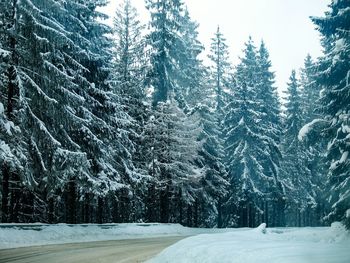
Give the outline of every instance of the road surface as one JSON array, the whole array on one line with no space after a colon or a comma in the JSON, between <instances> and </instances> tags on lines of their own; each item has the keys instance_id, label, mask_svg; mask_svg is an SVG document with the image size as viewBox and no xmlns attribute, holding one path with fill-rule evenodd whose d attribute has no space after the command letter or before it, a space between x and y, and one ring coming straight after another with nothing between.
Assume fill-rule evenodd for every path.
<instances>
[{"instance_id":1,"label":"road surface","mask_svg":"<svg viewBox=\"0 0 350 263\"><path fill-rule=\"evenodd\" d=\"M128 240L106 241L70 244L53 245L30 247L12 249L0 250L0 263L112 263L119 262L123 263L130 262L143 262L146 260L151 258L167 247L186 237L161 237L159 238L136 239Z\"/></svg>"}]
</instances>

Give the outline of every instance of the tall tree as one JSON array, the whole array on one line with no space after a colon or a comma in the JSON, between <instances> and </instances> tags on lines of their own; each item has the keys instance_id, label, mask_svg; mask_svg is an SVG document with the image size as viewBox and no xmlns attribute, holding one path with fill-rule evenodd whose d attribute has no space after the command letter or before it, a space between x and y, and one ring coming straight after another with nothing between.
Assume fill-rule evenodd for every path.
<instances>
[{"instance_id":1,"label":"tall tree","mask_svg":"<svg viewBox=\"0 0 350 263\"><path fill-rule=\"evenodd\" d=\"M18 141L21 137L20 128L11 121L9 121L5 113L5 108L0 101L0 161L1 165L0 169L1 193L1 204L0 208L1 214L0 222L26 222L29 218L21 216L18 212L23 211L23 207L26 206L26 200L19 195L23 196L29 194L27 190L23 190L24 185L21 181L24 173L26 158L23 149Z\"/></svg>"},{"instance_id":2,"label":"tall tree","mask_svg":"<svg viewBox=\"0 0 350 263\"><path fill-rule=\"evenodd\" d=\"M159 214L153 215L159 222L181 222L185 224L191 225L193 219L191 215L193 206L196 200L198 193L199 181L201 177L200 171L196 169L195 161L197 157L199 145L197 141L198 134L200 130L195 120L186 116L173 100L166 103L159 103L154 113L146 127L148 136L146 137L149 151L148 154L150 175L154 178L155 186L158 190L153 199L148 205L159 209Z\"/></svg>"},{"instance_id":3,"label":"tall tree","mask_svg":"<svg viewBox=\"0 0 350 263\"><path fill-rule=\"evenodd\" d=\"M144 87L146 63L145 48L145 41L142 34L145 27L139 20L136 8L131 5L130 0L124 0L120 5L116 12L114 19L114 33L115 39L114 51L114 72L112 79L115 83L117 90L128 102L128 106L132 105L136 102L138 106L142 97L143 99L145 94ZM130 113L132 116L136 115L136 113Z\"/></svg>"},{"instance_id":4,"label":"tall tree","mask_svg":"<svg viewBox=\"0 0 350 263\"><path fill-rule=\"evenodd\" d=\"M112 33L112 29L100 21L108 17L99 12L98 8L106 5L107 1L95 1L90 0L81 5L80 1L70 1L67 5L67 9L70 15L70 19L74 21L75 17L80 17L80 23L68 23L66 28L80 36L75 39L77 45L83 49L86 56L82 56L78 54L74 54L79 62L85 70L82 71L81 77L79 84L79 94L84 97L86 104L80 113L83 118L90 121L83 123L83 128L79 130L81 135L75 139L81 147L82 151L86 153L91 163L90 172L94 180L94 184L92 194L97 198L96 202L101 215L103 214L104 198L111 192L127 200L132 196L131 184L136 180L132 160L132 155L133 145L129 137L130 116L125 111L121 102L121 95L116 93L116 87L109 81L112 70L112 54L111 50L112 40L106 36ZM85 196L91 193L83 191L78 194ZM103 221L105 218L98 218L98 221Z\"/></svg>"},{"instance_id":5,"label":"tall tree","mask_svg":"<svg viewBox=\"0 0 350 263\"><path fill-rule=\"evenodd\" d=\"M146 98L145 86L148 57L146 55L145 39L143 35L144 25L142 25L138 18L138 14L136 8L132 6L129 0L126 0L122 2L117 10L114 20L114 29L115 43L113 51L114 57L113 64L113 73L111 77L115 93L119 95L120 101L131 119L129 125L126 126L132 145L130 152L132 156L132 162L135 167L134 174L135 180L133 185L135 208L140 207L136 213L137 217L141 217L143 212L143 199L146 191L144 179L147 177L147 170L145 156L145 146L143 143L144 138L145 126L149 117L150 108Z\"/></svg>"},{"instance_id":6,"label":"tall tree","mask_svg":"<svg viewBox=\"0 0 350 263\"><path fill-rule=\"evenodd\" d=\"M225 109L226 115L224 121L224 131L226 136L225 147L226 145L227 167L231 184L231 188L229 201L227 205L232 208L229 216L239 215L238 226L253 226L260 222L263 209L261 201L267 199L271 190L276 188L276 179L275 174L271 173L266 167L267 160L270 161L270 169L276 169L273 167L273 160L269 159L270 152L266 151L267 145L274 147L266 133L263 121L264 115L261 109L261 98L259 98L259 67L256 49L250 37L244 49L244 55L236 69L235 76L235 80L232 85L231 98Z\"/></svg>"},{"instance_id":7,"label":"tall tree","mask_svg":"<svg viewBox=\"0 0 350 263\"><path fill-rule=\"evenodd\" d=\"M303 123L302 100L300 92L300 85L297 79L295 70L293 70L288 84L287 97L284 128L284 139L282 148L283 152L283 174L284 184L286 188L287 201L289 205L288 209L288 213L290 213L288 225L289 224L300 226L302 225L301 213L307 208L309 203L314 201L313 196L309 194L310 188L310 170L306 168L307 160L307 155L305 151L304 146L298 139L298 135Z\"/></svg>"},{"instance_id":8,"label":"tall tree","mask_svg":"<svg viewBox=\"0 0 350 263\"><path fill-rule=\"evenodd\" d=\"M214 92L216 99L216 105L218 112L222 115L223 108L225 105L224 90L227 85L229 81L229 76L228 76L230 72L231 66L229 62L229 58L228 45L226 44L226 40L220 30L220 28L218 25L217 31L214 36L211 40L210 52L209 56L208 56L212 63L212 77Z\"/></svg>"},{"instance_id":9,"label":"tall tree","mask_svg":"<svg viewBox=\"0 0 350 263\"><path fill-rule=\"evenodd\" d=\"M199 103L195 109L195 114L198 116L201 129L198 139L201 143L198 157L195 161L202 174L200 182L202 189L200 192L200 203L201 215L200 222L202 226L209 227L223 227L227 225L223 220L223 203L226 196L229 185L227 178L227 173L223 162L224 152L222 142L219 137L221 134L218 123L216 112L210 105L203 103L204 104ZM204 102L205 98L202 97Z\"/></svg>"},{"instance_id":10,"label":"tall tree","mask_svg":"<svg viewBox=\"0 0 350 263\"><path fill-rule=\"evenodd\" d=\"M324 17L316 18L311 18L322 36L322 43L324 50L324 54L319 60L317 64L317 82L322 88L322 95L321 99L323 106L324 119L329 122L324 132L328 140L327 157L329 161L328 178L329 188L330 192L329 197L331 208L331 212L328 216L329 220L343 220L350 229L350 218L349 214L350 204L350 163L348 156L350 149L349 137L350 132L349 125L349 114L350 88L349 84L350 76L350 26L349 22L350 10L350 2L347 0L333 0L330 5L330 9L326 12Z\"/></svg>"},{"instance_id":11,"label":"tall tree","mask_svg":"<svg viewBox=\"0 0 350 263\"><path fill-rule=\"evenodd\" d=\"M178 89L179 81L178 77L182 74L179 65L180 58L179 58L181 51L186 49L181 35L181 27L180 23L183 13L183 4L182 0L146 0L146 6L151 14L151 21L150 23L151 31L148 35L148 41L151 48L151 54L150 61L151 65L150 78L150 84L154 90L153 99L153 104L155 105L159 102L165 102L169 99L175 97L175 93Z\"/></svg>"},{"instance_id":12,"label":"tall tree","mask_svg":"<svg viewBox=\"0 0 350 263\"><path fill-rule=\"evenodd\" d=\"M257 101L259 104L259 111L261 115L261 120L258 124L262 129L262 135L264 136L265 146L264 154L260 157L263 163L264 171L274 182L270 186L269 193L264 199L265 204L261 204L261 208L263 211L262 220L268 224L280 226L284 224L283 212L284 208L284 196L279 176L281 157L281 153L279 148L281 137L281 132L282 128L279 99L275 85L275 78L274 74L271 70L271 62L269 58L269 53L263 41L262 41L257 54L257 63L258 67L257 72Z\"/></svg>"},{"instance_id":13,"label":"tall tree","mask_svg":"<svg viewBox=\"0 0 350 263\"><path fill-rule=\"evenodd\" d=\"M313 197L313 202L309 202L308 207L302 213L303 225L320 225L325 212L326 207L325 206L326 202L324 193L325 189L326 178L325 173L326 173L325 158L325 140L320 141L316 131L311 131L307 137L308 140L303 140L304 150L307 157L307 163L305 164L310 173L310 180L311 182L309 194ZM315 80L316 69L316 65L312 60L311 56L308 54L305 59L303 68L301 70L300 78L301 92L300 90L301 98L301 106L303 115L303 124L312 122L315 119L322 119L320 96L321 89Z\"/></svg>"},{"instance_id":14,"label":"tall tree","mask_svg":"<svg viewBox=\"0 0 350 263\"><path fill-rule=\"evenodd\" d=\"M213 98L206 104L209 109L200 113L208 118L203 123L204 130L209 135L207 143L203 145L210 148L203 152L207 154L207 158L211 153L214 154L217 165L215 169L216 179L220 178L222 181L226 181L227 172L218 167L225 167L223 166L225 156L223 127L224 113L224 108L227 102L227 97L226 93L230 82L231 65L229 61L229 55L228 46L219 26L218 26L215 34L211 41L210 52L208 56L211 62L210 71L207 78L208 85L204 87L206 89L205 93L208 98ZM227 210L224 206L225 200L227 197L227 191L223 190L216 198L216 209L218 215L217 226L221 227L235 224L235 220L230 220L230 223L224 219L225 210ZM209 149L213 146L216 150L212 153ZM208 164L213 165L214 164L208 159ZM212 184L215 182L214 176ZM212 142L216 145L211 145ZM212 165L209 172L213 167ZM211 185L210 181L207 182Z\"/></svg>"},{"instance_id":15,"label":"tall tree","mask_svg":"<svg viewBox=\"0 0 350 263\"><path fill-rule=\"evenodd\" d=\"M7 107L12 118L16 117L26 140L22 141L28 160L22 181L36 193L32 205L37 211L32 212L38 215L31 220L51 221L60 220L64 217L66 221L74 223L78 218L77 212L80 198L88 192L96 196L105 196L108 192L124 188L132 176L129 172L130 162L127 134L123 128L128 119L107 81L110 70L111 55L109 51L111 41L105 36L112 30L97 20L106 16L96 11L97 7L106 4L106 1L90 2L71 1L67 2L53 1L26 0L22 1L12 1L7 4L5 16L0 17L8 24L9 32L1 37L2 47L8 43L7 56L16 58L2 65L10 73L5 80L8 85ZM17 95L21 114L13 107ZM5 39L12 40L7 43ZM116 128L120 128L118 134ZM61 200L58 196L64 196Z\"/></svg>"},{"instance_id":16,"label":"tall tree","mask_svg":"<svg viewBox=\"0 0 350 263\"><path fill-rule=\"evenodd\" d=\"M181 45L177 51L179 58L179 67L181 69L178 75L179 85L176 95L176 99L179 103L179 106L187 113L194 108L199 100L198 96L202 96L201 95L205 79L206 70L199 56L203 52L204 48L202 44L198 39L198 23L192 20L187 9L186 9L181 17L180 23L181 39Z\"/></svg>"}]
</instances>

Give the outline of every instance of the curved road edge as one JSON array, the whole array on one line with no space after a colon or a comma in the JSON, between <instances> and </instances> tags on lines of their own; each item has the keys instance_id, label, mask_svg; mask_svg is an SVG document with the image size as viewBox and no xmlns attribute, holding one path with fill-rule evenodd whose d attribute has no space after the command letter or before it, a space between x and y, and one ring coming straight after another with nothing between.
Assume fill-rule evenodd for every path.
<instances>
[{"instance_id":1,"label":"curved road edge","mask_svg":"<svg viewBox=\"0 0 350 263\"><path fill-rule=\"evenodd\" d=\"M139 239L134 239L92 242L77 243L28 247L0 250L0 263L120 263L143 262L155 256L164 249L182 239L186 238L188 236L166 236L168 237L163 237Z\"/></svg>"}]
</instances>

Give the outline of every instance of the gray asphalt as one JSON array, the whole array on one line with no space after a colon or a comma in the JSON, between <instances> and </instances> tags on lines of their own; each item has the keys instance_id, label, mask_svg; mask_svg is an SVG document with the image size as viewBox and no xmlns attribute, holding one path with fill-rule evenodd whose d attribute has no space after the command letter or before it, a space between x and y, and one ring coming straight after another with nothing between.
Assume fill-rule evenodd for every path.
<instances>
[{"instance_id":1,"label":"gray asphalt","mask_svg":"<svg viewBox=\"0 0 350 263\"><path fill-rule=\"evenodd\" d=\"M153 257L167 247L186 237L162 237L158 238L136 239L129 240L107 241L67 244L40 246L10 249L0 250L0 263L110 263L143 262Z\"/></svg>"}]
</instances>

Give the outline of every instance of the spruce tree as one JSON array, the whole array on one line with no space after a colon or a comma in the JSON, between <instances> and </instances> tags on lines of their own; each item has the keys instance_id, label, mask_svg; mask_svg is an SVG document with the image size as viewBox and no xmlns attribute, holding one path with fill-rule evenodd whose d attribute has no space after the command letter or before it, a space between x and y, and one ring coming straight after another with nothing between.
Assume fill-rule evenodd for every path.
<instances>
[{"instance_id":1,"label":"spruce tree","mask_svg":"<svg viewBox=\"0 0 350 263\"><path fill-rule=\"evenodd\" d=\"M133 197L135 209L136 217L141 218L143 211L143 200L146 194L145 179L147 176L147 170L145 158L145 145L143 145L145 128L147 122L150 109L149 104L146 100L145 81L146 81L147 59L145 45L145 40L143 34L144 27L138 19L138 14L135 8L131 4L129 0L124 0L117 10L114 20L114 30L115 44L113 50L114 57L113 64L113 71L111 77L111 82L114 88L114 92L119 96L121 104L130 117L130 123L126 126L132 145L130 152L132 156L132 162L135 167L134 182L133 186L134 192Z\"/></svg>"},{"instance_id":2,"label":"spruce tree","mask_svg":"<svg viewBox=\"0 0 350 263\"><path fill-rule=\"evenodd\" d=\"M348 0L331 1L330 8L323 17L312 19L322 36L322 43L324 50L324 54L317 63L316 81L322 87L321 98L324 119L329 122L324 132L328 141L327 152L327 158L329 162L328 173L329 197L331 212L328 216L328 220L343 220L350 229L350 218L349 214L350 204L350 196L349 191L350 187L349 158L348 160L350 131L349 126L349 107L350 96L349 98L350 62L349 58L350 50L350 25L349 21L350 9L350 4Z\"/></svg>"},{"instance_id":3,"label":"spruce tree","mask_svg":"<svg viewBox=\"0 0 350 263\"><path fill-rule=\"evenodd\" d=\"M24 163L26 159L21 143L22 139L22 135L17 125L20 120L19 85L17 71L18 62L17 47L17 41L14 33L17 27L18 19L16 15L17 5L17 1L2 1L0 4L0 92L0 137L1 142L0 151L0 177L2 184L2 191L1 196L2 202L1 206L2 214L1 222L19 221L18 209L13 210L14 207L19 208L21 200L19 200L19 193L23 185L21 182L26 182L24 172Z\"/></svg>"},{"instance_id":4,"label":"spruce tree","mask_svg":"<svg viewBox=\"0 0 350 263\"><path fill-rule=\"evenodd\" d=\"M198 116L201 129L198 139L201 143L201 146L198 153L199 157L195 162L198 167L201 171L202 175L200 182L202 189L199 193L200 193L201 226L208 227L223 227L227 225L223 220L223 203L226 196L229 185L227 178L227 173L223 161L224 152L219 137L221 133L219 129L216 111L210 105L199 103L195 109L195 114Z\"/></svg>"},{"instance_id":5,"label":"spruce tree","mask_svg":"<svg viewBox=\"0 0 350 263\"><path fill-rule=\"evenodd\" d=\"M230 75L231 71L231 65L229 61L229 55L228 46L224 37L218 25L217 31L211 41L210 52L208 56L211 63L210 70L207 79L208 84L204 86L206 97L213 98L205 104L208 107L207 112L202 112L208 119L203 122L204 131L209 128L205 125L210 123L210 130L208 130L209 140L205 146L210 148L215 147L216 151L212 152L215 156L216 164L215 173L218 177L215 178L227 182L227 174L225 165L223 165L225 156L223 127L224 113L224 108L227 102L227 95L226 93L231 79ZM215 210L218 216L217 225L221 227L235 224L234 220L225 220L224 218L227 213L228 208L224 206L228 199L227 193L224 189L228 187L227 183L223 188L221 192L216 198L216 205ZM212 167L207 171L210 171L213 167L211 161L208 159L208 164ZM204 151L204 153L210 153L210 151ZM215 142L215 146L210 144ZM213 177L213 183L216 181ZM210 181L207 182L211 185Z\"/></svg>"},{"instance_id":6,"label":"spruce tree","mask_svg":"<svg viewBox=\"0 0 350 263\"><path fill-rule=\"evenodd\" d=\"M214 36L211 40L210 52L209 56L208 56L212 63L212 69L211 67L212 74L211 79L216 99L216 106L219 113L222 118L222 112L225 105L225 100L224 96L225 92L225 87L227 87L229 80L229 75L231 67L229 60L229 56L228 45L226 44L226 40L220 30L220 28L218 25L217 31Z\"/></svg>"},{"instance_id":7,"label":"spruce tree","mask_svg":"<svg viewBox=\"0 0 350 263\"><path fill-rule=\"evenodd\" d=\"M203 64L201 59L199 57L204 49L203 45L198 39L198 23L192 20L187 8L181 18L180 23L182 47L177 50L179 58L179 62L180 74L177 76L179 85L176 95L176 99L183 110L188 113L194 108L199 100L199 97L203 91L205 79L206 69Z\"/></svg>"},{"instance_id":8,"label":"spruce tree","mask_svg":"<svg viewBox=\"0 0 350 263\"><path fill-rule=\"evenodd\" d=\"M260 158L263 163L265 173L274 180L274 184L271 184L270 193L264 199L264 204L261 204L261 209L263 210L262 221L270 225L280 226L284 225L284 195L281 182L279 177L281 157L281 153L279 147L281 139L281 131L282 129L280 109L281 109L276 87L275 86L275 78L274 74L271 70L271 62L269 58L269 53L263 41L262 40L257 56L257 62L258 66L257 73L257 98L256 98L261 116L261 121L258 125L262 128L262 135L264 136L265 144L264 154Z\"/></svg>"},{"instance_id":9,"label":"spruce tree","mask_svg":"<svg viewBox=\"0 0 350 263\"><path fill-rule=\"evenodd\" d=\"M195 162L199 148L199 144L197 138L200 131L198 127L198 123L184 114L174 100L166 103L159 103L156 110L154 110L149 122L146 126L146 131L148 135L145 137L148 148L147 156L148 156L149 175L154 179L154 188L159 191L148 193L152 196L151 201L147 202L149 219L155 219L161 222L181 222L188 225L192 225L193 217L189 215L192 213L192 207L196 201L199 189L200 172L196 168ZM159 213L152 215L152 208L158 209Z\"/></svg>"},{"instance_id":10,"label":"spruce tree","mask_svg":"<svg viewBox=\"0 0 350 263\"><path fill-rule=\"evenodd\" d=\"M112 88L108 82L111 65L110 40L105 36L112 30L97 20L106 17L95 10L106 1L80 3L80 1L59 2L53 1L26 0L24 1L11 1L6 7L8 11L0 18L9 25L10 33L1 36L2 50L9 50L7 57L16 58L1 64L3 72L12 72L16 74L7 74L1 81L8 84L7 107L12 118L17 121L25 139L21 141L28 160L22 182L35 193L35 197L27 198L34 209L32 220L48 221L65 220L72 223L80 220L77 213L86 194L96 196L91 199L97 202L97 196L106 196L108 192L128 188L129 181L133 176L131 170L128 135L125 129L128 117L120 105L118 96L112 92ZM15 110L13 102L17 102L21 111Z\"/></svg>"},{"instance_id":11,"label":"spruce tree","mask_svg":"<svg viewBox=\"0 0 350 263\"><path fill-rule=\"evenodd\" d=\"M267 160L273 163L270 154L266 149L268 144L273 148L270 138L265 134L264 115L261 109L261 98L259 98L259 67L256 49L251 39L245 44L244 55L236 69L235 76L235 80L232 85L230 101L225 108L226 115L224 121L225 143L227 160L226 161L231 187L229 200L227 204L231 209L229 218L238 215L238 226L254 226L261 221L261 215L264 209L262 200L267 200L272 189L276 189L276 176L266 168Z\"/></svg>"},{"instance_id":12,"label":"spruce tree","mask_svg":"<svg viewBox=\"0 0 350 263\"><path fill-rule=\"evenodd\" d=\"M302 217L301 215L307 208L310 202L314 202L313 196L309 194L310 186L310 181L311 173L307 166L307 154L305 151L304 145L298 140L298 135L303 123L302 100L300 92L300 86L295 70L293 70L288 84L287 97L284 127L283 142L282 148L283 152L283 181L286 188L286 192L288 205L288 215L289 221L286 223L301 226L302 224Z\"/></svg>"},{"instance_id":13,"label":"spruce tree","mask_svg":"<svg viewBox=\"0 0 350 263\"><path fill-rule=\"evenodd\" d=\"M151 48L151 52L150 59L151 69L149 73L150 85L154 90L153 101L154 106L159 102L165 102L169 99L174 98L179 87L179 81L177 77L181 75L182 68L179 68L180 55L180 51L186 49L183 42L181 32L181 26L180 22L183 14L183 4L182 0L146 0L146 6L151 14L151 20L150 24L151 32L147 35L148 42Z\"/></svg>"},{"instance_id":14,"label":"spruce tree","mask_svg":"<svg viewBox=\"0 0 350 263\"><path fill-rule=\"evenodd\" d=\"M110 81L113 67L112 62L111 39L106 36L112 33L112 29L100 21L108 17L99 12L98 8L106 5L108 1L87 1L83 5L78 1L71 1L66 5L71 18L80 17L80 23L67 23L67 28L77 34L76 44L84 50L83 56L76 53L78 62L84 67L79 82L79 92L85 100L84 108L80 108L83 119L90 120L79 130L80 134L76 139L90 161L91 165L89 172L94 180L94 184L90 191L83 191L79 193L82 197L92 194L97 204L98 216L97 221L103 221L104 212L103 207L107 196L113 192L119 199L123 199L127 206L131 205L132 189L131 184L136 180L132 160L133 144L130 139L128 130L131 120L122 104L121 94L116 94L116 87Z\"/></svg>"},{"instance_id":15,"label":"spruce tree","mask_svg":"<svg viewBox=\"0 0 350 263\"><path fill-rule=\"evenodd\" d=\"M309 132L306 140L303 140L304 150L307 157L307 163L305 164L310 173L310 187L309 192L312 197L312 202L309 202L308 207L303 214L303 225L320 225L326 208L325 206L326 202L324 193L325 189L326 176L325 175L326 171L325 160L325 140L319 140L319 136L317 136L317 132L314 130ZM300 83L301 87L301 104L303 115L303 124L309 123L316 119L322 119L320 96L320 87L315 80L316 69L316 65L308 53L304 61L304 65L301 71Z\"/></svg>"}]
</instances>

